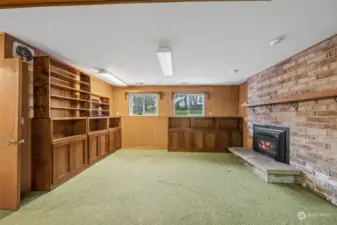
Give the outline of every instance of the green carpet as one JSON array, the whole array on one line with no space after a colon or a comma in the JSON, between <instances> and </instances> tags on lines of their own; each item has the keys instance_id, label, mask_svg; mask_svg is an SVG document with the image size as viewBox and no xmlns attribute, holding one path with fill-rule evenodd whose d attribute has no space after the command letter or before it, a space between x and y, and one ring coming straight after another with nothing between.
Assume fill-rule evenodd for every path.
<instances>
[{"instance_id":1,"label":"green carpet","mask_svg":"<svg viewBox=\"0 0 337 225\"><path fill-rule=\"evenodd\" d=\"M316 225L325 224L330 225L337 224L337 208L326 201L297 185L278 185L266 183L251 173L230 154L190 153L169 153L165 151L149 150L129 150L125 149L117 152L51 192L35 198L29 202L25 201L20 210L9 215L5 212L0 213L4 218L0 221L0 225L12 225L16 224L31 225L94 225L106 224L117 225L207 225L212 224L241 225L245 224L254 225L286 225L309 224ZM304 212L307 217L302 220L298 220L298 212Z\"/></svg>"}]
</instances>

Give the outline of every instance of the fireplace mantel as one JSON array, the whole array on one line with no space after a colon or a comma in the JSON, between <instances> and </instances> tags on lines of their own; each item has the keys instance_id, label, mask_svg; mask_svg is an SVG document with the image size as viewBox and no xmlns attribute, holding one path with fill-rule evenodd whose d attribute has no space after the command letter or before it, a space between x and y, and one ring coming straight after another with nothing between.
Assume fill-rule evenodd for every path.
<instances>
[{"instance_id":1,"label":"fireplace mantel","mask_svg":"<svg viewBox=\"0 0 337 225\"><path fill-rule=\"evenodd\" d=\"M272 99L272 100L256 102L246 103L242 104L241 107L253 108L259 106L269 106L270 110L272 109L272 105L289 103L293 105L297 110L298 108L298 102L305 101L322 99L327 98L334 98L337 103L337 90L335 89L330 89L324 91L318 92L314 92L301 94L289 96L277 99Z\"/></svg>"}]
</instances>

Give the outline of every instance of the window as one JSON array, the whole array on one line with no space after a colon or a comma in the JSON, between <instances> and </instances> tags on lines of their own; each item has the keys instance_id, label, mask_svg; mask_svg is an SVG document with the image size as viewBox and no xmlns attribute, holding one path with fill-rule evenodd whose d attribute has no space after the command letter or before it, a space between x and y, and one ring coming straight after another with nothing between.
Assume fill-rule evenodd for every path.
<instances>
[{"instance_id":1,"label":"window","mask_svg":"<svg viewBox=\"0 0 337 225\"><path fill-rule=\"evenodd\" d=\"M174 94L174 115L177 116L204 116L205 106L204 102L205 96L204 94L192 94L176 93L178 94Z\"/></svg>"},{"instance_id":2,"label":"window","mask_svg":"<svg viewBox=\"0 0 337 225\"><path fill-rule=\"evenodd\" d=\"M129 94L129 115L132 116L154 116L158 115L158 98L157 94Z\"/></svg>"}]
</instances>

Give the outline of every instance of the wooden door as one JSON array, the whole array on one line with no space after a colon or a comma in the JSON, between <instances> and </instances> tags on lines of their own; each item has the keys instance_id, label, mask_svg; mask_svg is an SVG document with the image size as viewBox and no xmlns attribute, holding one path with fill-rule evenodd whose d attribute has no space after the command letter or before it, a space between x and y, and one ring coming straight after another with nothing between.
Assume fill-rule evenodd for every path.
<instances>
[{"instance_id":1,"label":"wooden door","mask_svg":"<svg viewBox=\"0 0 337 225\"><path fill-rule=\"evenodd\" d=\"M53 167L52 172L52 184L53 186L61 184L65 182L65 181L69 179L69 176L72 171L73 166L72 161L72 147L71 143L73 143L69 140L64 140L66 141L60 141L52 144L52 163Z\"/></svg>"},{"instance_id":2,"label":"wooden door","mask_svg":"<svg viewBox=\"0 0 337 225\"><path fill-rule=\"evenodd\" d=\"M87 150L88 152L87 144L87 140L86 136L82 136L84 137L74 139L72 142L72 148L73 164L74 168L72 168L72 170L77 171L79 171L83 169L87 166L88 162L88 155Z\"/></svg>"},{"instance_id":3,"label":"wooden door","mask_svg":"<svg viewBox=\"0 0 337 225\"><path fill-rule=\"evenodd\" d=\"M0 61L0 117L1 121L0 132L0 203L0 209L17 210L20 206L20 191L21 175L20 154L21 146L24 142L21 130L23 130L25 125L29 123L22 118L22 112L21 108L22 104L22 98L21 94L22 86L22 63L17 59L5 59Z\"/></svg>"}]
</instances>

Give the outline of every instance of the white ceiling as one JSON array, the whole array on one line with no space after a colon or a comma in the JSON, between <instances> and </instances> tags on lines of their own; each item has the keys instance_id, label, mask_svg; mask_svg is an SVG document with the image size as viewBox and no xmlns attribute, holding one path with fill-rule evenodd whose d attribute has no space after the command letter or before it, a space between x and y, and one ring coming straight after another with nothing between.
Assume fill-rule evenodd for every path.
<instances>
[{"instance_id":1,"label":"white ceiling","mask_svg":"<svg viewBox=\"0 0 337 225\"><path fill-rule=\"evenodd\" d=\"M269 2L215 2L111 5L72 7L60 7L21 9L0 10L0 31L9 33L55 56L85 68L106 68L130 85L142 82L146 85L172 85L187 82L191 84L236 84L241 83L251 76L304 49L324 39L337 33L337 0L273 0ZM174 72L174 77L163 77L156 54L159 44L172 47ZM269 46L270 39L286 34L287 40L274 47ZM238 73L232 75L229 71L235 69L240 69Z\"/></svg>"}]
</instances>

